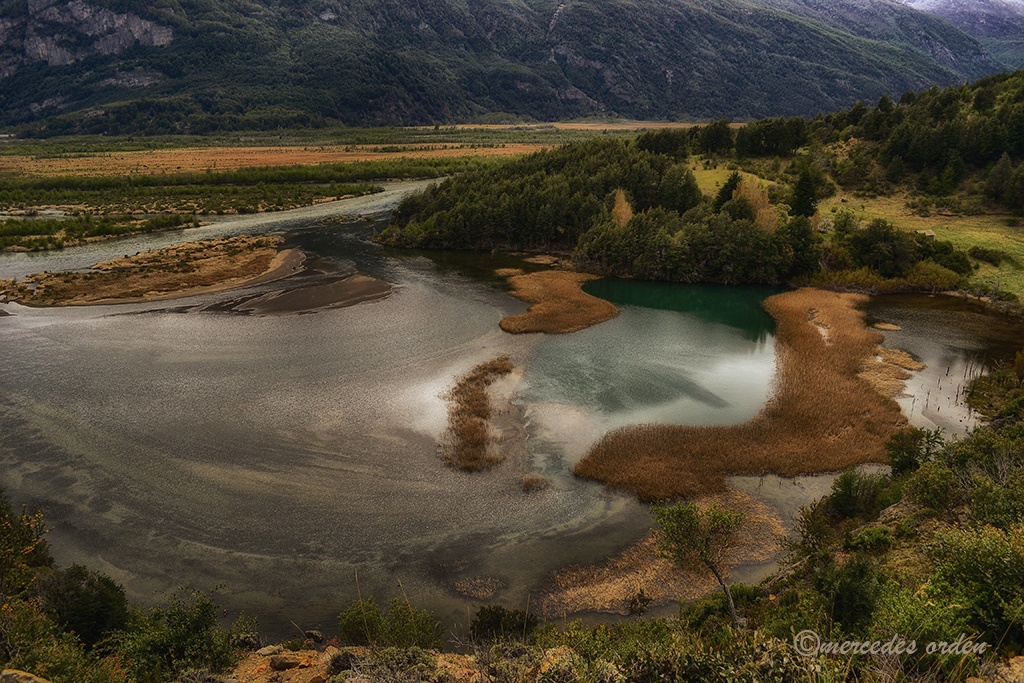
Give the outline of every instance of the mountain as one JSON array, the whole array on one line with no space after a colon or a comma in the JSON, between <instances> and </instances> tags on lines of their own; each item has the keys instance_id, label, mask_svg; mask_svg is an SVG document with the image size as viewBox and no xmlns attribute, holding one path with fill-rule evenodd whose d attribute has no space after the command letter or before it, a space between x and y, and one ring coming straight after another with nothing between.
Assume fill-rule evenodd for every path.
<instances>
[{"instance_id":1,"label":"mountain","mask_svg":"<svg viewBox=\"0 0 1024 683\"><path fill-rule=\"evenodd\" d=\"M318 125L331 122L359 125L426 124L466 120L497 112L541 120L606 114L637 118L723 117L743 118L814 113L938 83L950 84L1002 70L976 40L939 19L888 0L853 0L840 13L812 0L483 0L165 0L152 3L117 0L0 0L0 125L19 126L30 134L200 132L214 130Z\"/></svg>"},{"instance_id":2,"label":"mountain","mask_svg":"<svg viewBox=\"0 0 1024 683\"><path fill-rule=\"evenodd\" d=\"M979 39L994 56L1010 66L1017 68L1024 67L1024 0L907 0L910 6L946 19L967 33Z\"/></svg>"}]
</instances>

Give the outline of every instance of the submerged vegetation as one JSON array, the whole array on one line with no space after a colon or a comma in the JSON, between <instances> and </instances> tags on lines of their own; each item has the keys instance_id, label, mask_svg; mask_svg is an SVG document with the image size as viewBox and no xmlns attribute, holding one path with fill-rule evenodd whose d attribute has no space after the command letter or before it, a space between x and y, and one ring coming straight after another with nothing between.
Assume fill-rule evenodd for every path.
<instances>
[{"instance_id":1,"label":"submerged vegetation","mask_svg":"<svg viewBox=\"0 0 1024 683\"><path fill-rule=\"evenodd\" d=\"M494 410L487 389L494 381L513 372L514 366L506 355L480 364L458 379L455 386L446 396L449 402L448 431L441 443L442 456L452 466L470 472L488 469L501 462L504 458L493 449L494 440L489 421Z\"/></svg>"}]
</instances>

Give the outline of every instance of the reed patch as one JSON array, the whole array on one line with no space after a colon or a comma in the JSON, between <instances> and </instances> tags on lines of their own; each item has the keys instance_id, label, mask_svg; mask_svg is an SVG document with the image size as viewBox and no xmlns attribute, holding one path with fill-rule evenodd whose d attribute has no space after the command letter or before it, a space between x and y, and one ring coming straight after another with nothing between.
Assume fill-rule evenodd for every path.
<instances>
[{"instance_id":1,"label":"reed patch","mask_svg":"<svg viewBox=\"0 0 1024 683\"><path fill-rule=\"evenodd\" d=\"M566 333L578 331L616 317L620 311L614 304L586 293L581 288L582 284L599 276L569 271L552 270L512 276L508 279L512 287L510 293L515 297L533 304L525 313L504 317L499 324L502 330L514 334L539 332L550 333Z\"/></svg>"},{"instance_id":2,"label":"reed patch","mask_svg":"<svg viewBox=\"0 0 1024 683\"><path fill-rule=\"evenodd\" d=\"M882 335L864 326L864 313L856 307L868 297L806 288L769 297L764 304L777 323L777 371L773 395L760 413L747 424L729 426L634 425L616 430L603 437L573 469L578 476L603 482L611 487L631 491L648 501L698 496L725 491L727 475L776 473L785 476L839 471L861 463L886 462L885 445L889 437L907 423L897 404L860 376L867 360L875 358ZM819 329L827 328L827 340Z\"/></svg>"},{"instance_id":3,"label":"reed patch","mask_svg":"<svg viewBox=\"0 0 1024 683\"><path fill-rule=\"evenodd\" d=\"M449 403L447 432L441 442L441 452L446 462L459 469L466 471L479 471L488 469L501 462L503 458L493 447L495 439L492 435L490 421L493 408L487 389L496 380L512 372L514 367L510 359L504 355L480 364L458 379L455 386L445 395Z\"/></svg>"}]
</instances>

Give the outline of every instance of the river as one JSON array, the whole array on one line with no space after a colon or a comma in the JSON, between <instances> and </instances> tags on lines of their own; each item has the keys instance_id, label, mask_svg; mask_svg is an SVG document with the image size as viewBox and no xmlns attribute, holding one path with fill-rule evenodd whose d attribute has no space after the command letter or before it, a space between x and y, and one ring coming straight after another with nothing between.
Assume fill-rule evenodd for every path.
<instances>
[{"instance_id":1,"label":"river","mask_svg":"<svg viewBox=\"0 0 1024 683\"><path fill-rule=\"evenodd\" d=\"M774 366L773 322L758 307L764 292L730 288L692 289L695 310L687 310L685 290L675 288L675 303L624 302L619 318L570 336L507 335L497 327L502 316L526 309L486 275L509 257L421 254L384 249L370 242L378 221L410 187L299 212L244 217L200 228L99 243L42 254L0 255L0 277L86 266L112 256L200 238L247 232L280 232L333 273L361 271L397 285L387 300L305 315L251 316L196 310L229 294L147 304L49 309L2 305L10 315L1 318L0 483L13 500L42 508L52 531L48 538L58 563L81 563L111 575L138 601L154 602L158 593L187 584L207 591L223 585L218 600L232 611L255 612L270 635L287 636L295 623L331 629L336 615L359 592L382 600L405 592L455 628L475 605L492 601L523 609L558 567L601 560L629 546L649 530L650 514L633 498L572 477L571 466L605 430L636 421L733 424L755 415L769 393ZM525 451L488 472L468 475L442 465L435 443L447 420L443 395L460 373L503 352L522 369L511 391L524 423ZM551 483L544 491L524 493L521 480L528 473L539 473ZM739 310L739 319L716 319L708 309ZM486 597L467 595L466 586L486 586Z\"/></svg>"}]
</instances>

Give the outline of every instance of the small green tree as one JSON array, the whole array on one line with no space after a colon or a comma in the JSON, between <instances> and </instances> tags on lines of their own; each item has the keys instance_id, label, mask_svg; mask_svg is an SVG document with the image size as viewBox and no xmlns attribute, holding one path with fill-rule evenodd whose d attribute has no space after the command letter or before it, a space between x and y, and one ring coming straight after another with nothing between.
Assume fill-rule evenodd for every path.
<instances>
[{"instance_id":1,"label":"small green tree","mask_svg":"<svg viewBox=\"0 0 1024 683\"><path fill-rule=\"evenodd\" d=\"M739 624L735 606L731 593L723 575L725 556L734 543L736 534L743 521L743 514L724 509L715 504L702 511L693 503L679 503L672 505L656 506L651 509L658 526L656 537L661 554L683 568L702 566L711 571L724 592L734 629Z\"/></svg>"},{"instance_id":2,"label":"small green tree","mask_svg":"<svg viewBox=\"0 0 1024 683\"><path fill-rule=\"evenodd\" d=\"M809 170L805 167L800 173L796 184L793 191L793 196L791 204L791 214L794 216L812 217L816 210L818 199L814 181Z\"/></svg>"}]
</instances>

